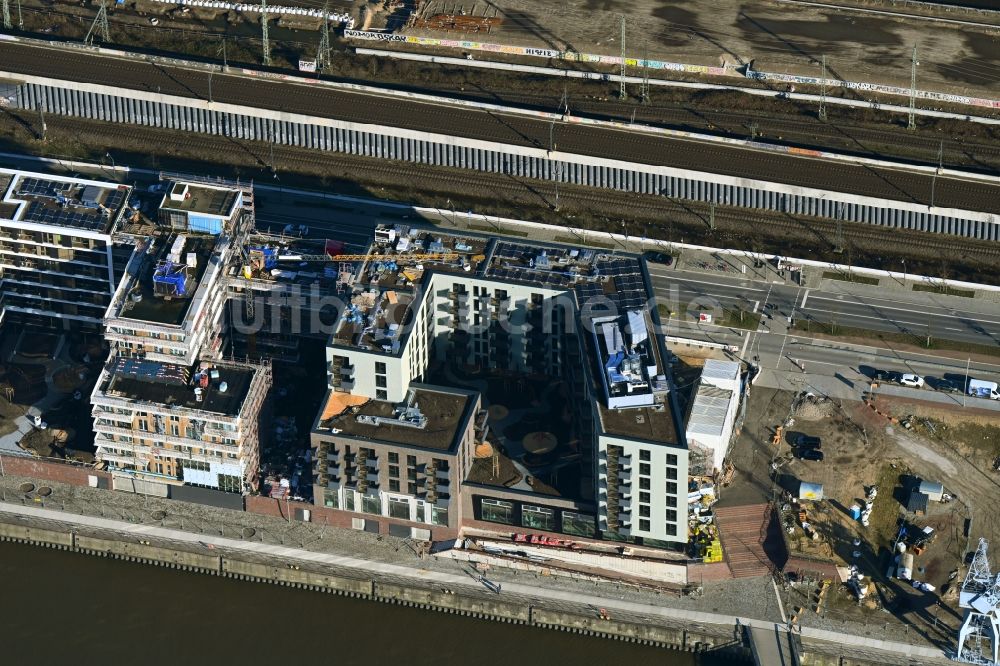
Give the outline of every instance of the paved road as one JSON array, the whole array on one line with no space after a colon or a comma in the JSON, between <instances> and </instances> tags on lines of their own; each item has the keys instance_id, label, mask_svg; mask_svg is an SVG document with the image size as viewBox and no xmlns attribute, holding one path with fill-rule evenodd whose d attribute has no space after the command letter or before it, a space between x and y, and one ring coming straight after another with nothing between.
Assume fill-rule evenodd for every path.
<instances>
[{"instance_id":1,"label":"paved road","mask_svg":"<svg viewBox=\"0 0 1000 666\"><path fill-rule=\"evenodd\" d=\"M669 269L651 265L650 272L655 289L681 308L671 307L673 311L687 311L693 302L695 306L717 303L724 308L737 308L758 312L765 311L775 318L793 317L827 323L835 322L840 326L891 333L906 333L920 339L929 334L934 338L989 345L1000 345L1000 308L993 304L973 301L974 305L958 306L950 299L923 295L907 300L904 294L882 297L847 293L833 285L828 290L803 288L796 285L755 280L742 276L730 276Z\"/></svg>"},{"instance_id":2,"label":"paved road","mask_svg":"<svg viewBox=\"0 0 1000 666\"><path fill-rule=\"evenodd\" d=\"M214 101L300 113L364 123L380 124L547 149L555 147L560 151L758 179L923 204L930 203L932 177L901 170L874 168L745 149L565 123L551 123L523 117L373 95L214 73L211 79L211 96ZM0 41L0 69L7 72L31 74L137 90L204 99L209 99L209 76L207 72L153 64L133 58L129 60ZM942 207L1000 212L1000 187L980 182L938 177L935 187L935 204Z\"/></svg>"}]
</instances>

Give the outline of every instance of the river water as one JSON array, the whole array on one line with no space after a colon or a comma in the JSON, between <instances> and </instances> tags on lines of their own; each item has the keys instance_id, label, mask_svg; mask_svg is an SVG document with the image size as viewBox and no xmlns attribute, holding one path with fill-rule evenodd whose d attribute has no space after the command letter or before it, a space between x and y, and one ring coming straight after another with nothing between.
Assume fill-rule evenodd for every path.
<instances>
[{"instance_id":1,"label":"river water","mask_svg":"<svg viewBox=\"0 0 1000 666\"><path fill-rule=\"evenodd\" d=\"M508 625L269 585L244 582L18 544L0 543L0 663L13 664L176 664L231 663L262 664L372 664L511 666L530 664L721 666L725 660L697 658L689 654L527 627Z\"/></svg>"}]
</instances>

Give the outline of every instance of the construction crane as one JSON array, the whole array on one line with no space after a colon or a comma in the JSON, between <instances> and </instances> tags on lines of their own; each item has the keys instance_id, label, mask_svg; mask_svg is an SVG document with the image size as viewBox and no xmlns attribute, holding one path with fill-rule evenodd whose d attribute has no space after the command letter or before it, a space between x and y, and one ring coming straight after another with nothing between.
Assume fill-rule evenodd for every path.
<instances>
[{"instance_id":1,"label":"construction crane","mask_svg":"<svg viewBox=\"0 0 1000 666\"><path fill-rule=\"evenodd\" d=\"M459 258L461 255L457 253L405 253L401 254L348 254L332 255L328 254L314 255L297 254L293 255L281 255L275 258L279 261L318 262L327 261L345 261L345 262L374 260L379 261L390 261L405 260L418 261L441 260L451 260Z\"/></svg>"},{"instance_id":2,"label":"construction crane","mask_svg":"<svg viewBox=\"0 0 1000 666\"><path fill-rule=\"evenodd\" d=\"M981 538L960 593L958 607L966 609L966 616L959 631L958 642L955 660L966 663L992 665L1000 663L1000 594L1000 575L992 576L987 556L988 541Z\"/></svg>"}]
</instances>

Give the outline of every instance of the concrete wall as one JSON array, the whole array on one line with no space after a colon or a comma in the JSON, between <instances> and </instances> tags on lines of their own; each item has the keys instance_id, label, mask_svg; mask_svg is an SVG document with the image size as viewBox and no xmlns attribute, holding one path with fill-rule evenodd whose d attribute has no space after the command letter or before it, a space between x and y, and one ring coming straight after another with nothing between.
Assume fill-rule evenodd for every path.
<instances>
[{"instance_id":1,"label":"concrete wall","mask_svg":"<svg viewBox=\"0 0 1000 666\"><path fill-rule=\"evenodd\" d=\"M335 152L569 183L622 191L659 195L687 201L714 202L743 208L775 211L1000 241L1000 219L997 215L965 210L932 208L904 201L889 201L876 198L660 166L654 166L444 135L217 103L162 94L128 91L126 95L116 88L0 72L21 81L14 106L57 114L233 137Z\"/></svg>"}]
</instances>

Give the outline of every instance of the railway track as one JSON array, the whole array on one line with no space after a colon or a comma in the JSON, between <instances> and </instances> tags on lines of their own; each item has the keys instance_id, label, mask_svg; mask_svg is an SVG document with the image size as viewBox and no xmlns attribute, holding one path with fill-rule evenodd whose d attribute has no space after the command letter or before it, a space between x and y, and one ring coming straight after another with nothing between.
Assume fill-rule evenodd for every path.
<instances>
[{"instance_id":1,"label":"railway track","mask_svg":"<svg viewBox=\"0 0 1000 666\"><path fill-rule=\"evenodd\" d=\"M213 100L360 122L385 125L587 155L736 176L749 176L763 180L822 189L834 188L856 194L929 205L932 177L899 169L876 168L696 142L572 124L550 123L528 118L340 91L324 88L214 74L211 82ZM151 64L141 60L124 60L6 43L0 43L0 67L10 71L203 99L208 99L209 73ZM969 180L938 178L934 188L936 206L1000 213L1000 187Z\"/></svg>"},{"instance_id":2,"label":"railway track","mask_svg":"<svg viewBox=\"0 0 1000 666\"><path fill-rule=\"evenodd\" d=\"M847 257L853 264L898 270L901 257L912 272L939 273L945 261L951 277L979 282L1000 282L1000 246L961 238L845 223L840 228L832 221L718 207L715 213L715 229L710 229L708 206L697 207L653 195L637 195L572 186L556 186L549 182L365 158L280 146L262 143L55 117L48 121L50 142L70 138L99 157L114 149L120 163L134 159L121 151L135 150L134 160L154 158L158 165L180 170L205 170L205 162L225 166L226 174L272 180L269 163L276 165L278 176L298 174L312 178L309 187L334 181L367 190L368 196L421 197L423 205L441 205L447 197L463 209L566 225L568 229L621 230L620 220L627 218L631 235L671 240L776 252L798 257L843 262ZM162 146L166 150L150 155L146 146ZM838 243L842 244L847 254L834 252ZM551 210L558 194L559 212ZM23 137L26 130L16 125Z\"/></svg>"}]
</instances>

